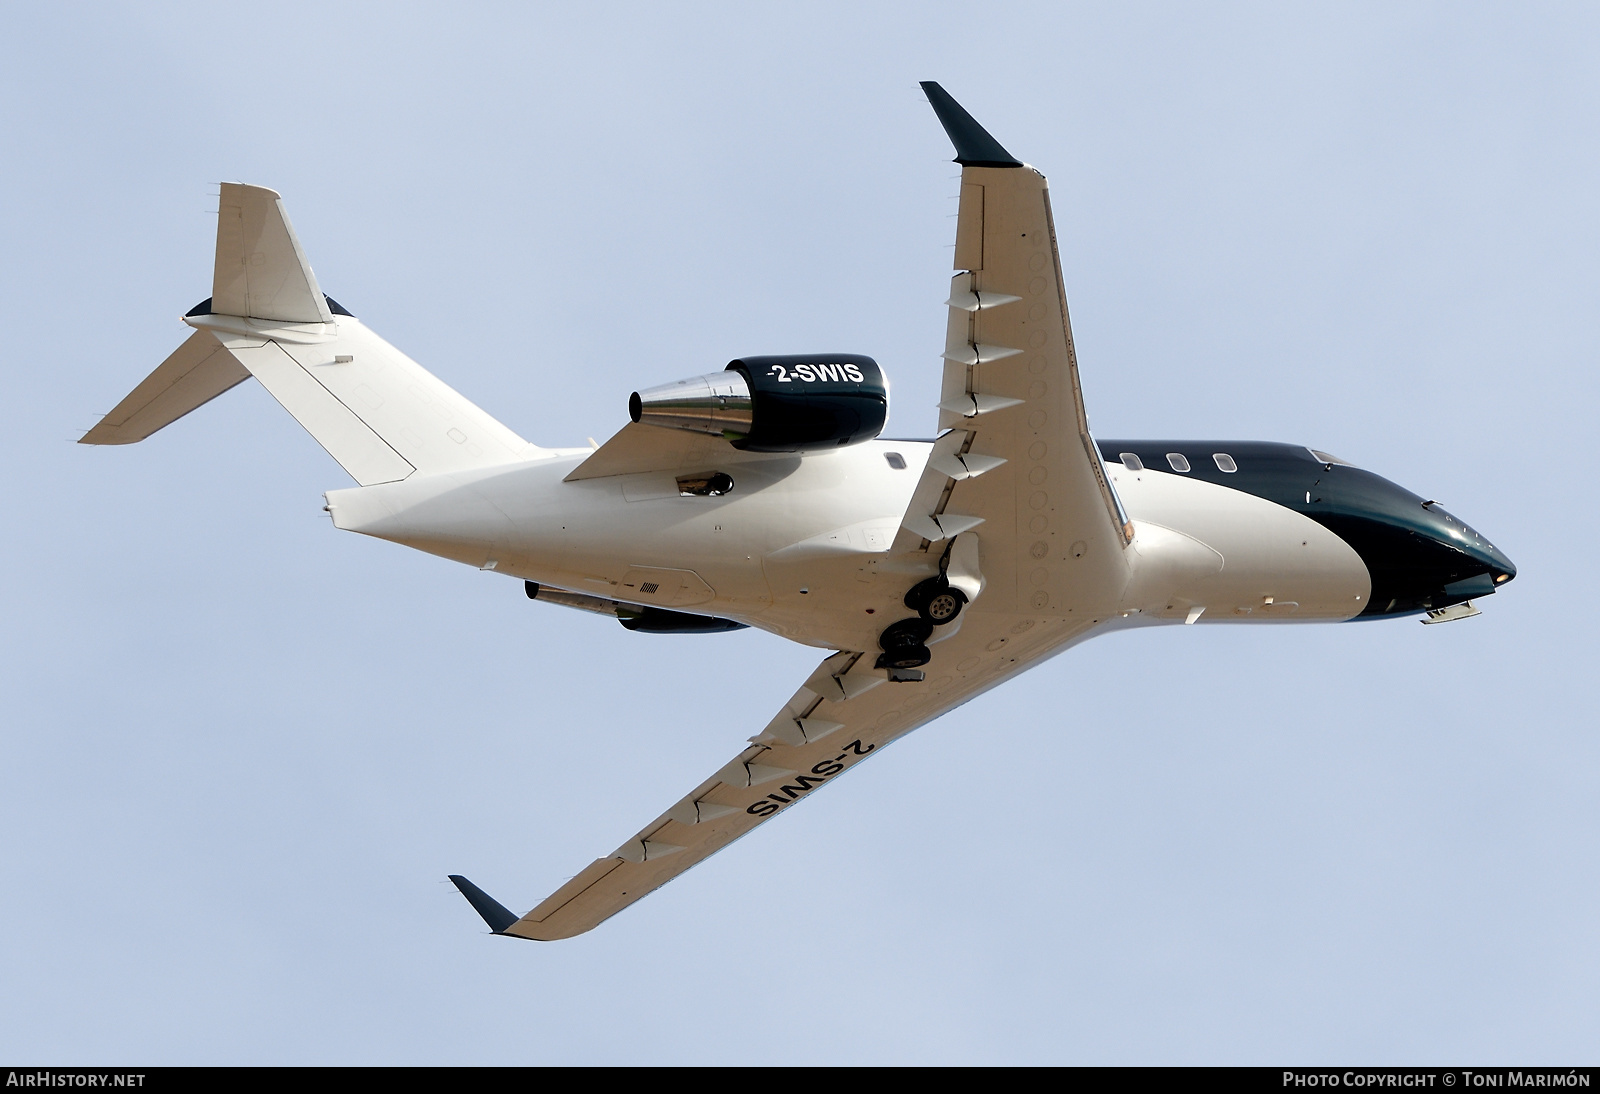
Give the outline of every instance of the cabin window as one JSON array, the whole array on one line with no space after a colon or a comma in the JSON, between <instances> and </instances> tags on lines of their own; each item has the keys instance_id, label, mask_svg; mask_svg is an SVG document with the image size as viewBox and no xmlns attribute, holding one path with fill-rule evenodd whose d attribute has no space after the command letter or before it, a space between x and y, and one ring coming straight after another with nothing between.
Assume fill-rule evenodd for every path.
<instances>
[{"instance_id":1,"label":"cabin window","mask_svg":"<svg viewBox=\"0 0 1600 1094\"><path fill-rule=\"evenodd\" d=\"M897 452L886 452L884 455L887 462L890 467L897 470L902 470L906 468L906 463L902 455Z\"/></svg>"},{"instance_id":2,"label":"cabin window","mask_svg":"<svg viewBox=\"0 0 1600 1094\"><path fill-rule=\"evenodd\" d=\"M1213 459L1215 464L1219 470L1225 473L1235 473L1238 469L1235 460L1228 453L1213 453Z\"/></svg>"},{"instance_id":3,"label":"cabin window","mask_svg":"<svg viewBox=\"0 0 1600 1094\"><path fill-rule=\"evenodd\" d=\"M1119 454L1119 459L1126 469L1137 472L1143 470L1144 466L1137 454L1130 452L1123 452Z\"/></svg>"},{"instance_id":4,"label":"cabin window","mask_svg":"<svg viewBox=\"0 0 1600 1094\"><path fill-rule=\"evenodd\" d=\"M1190 472L1191 468L1189 462L1183 454L1174 452L1166 454L1166 460L1173 471L1184 473Z\"/></svg>"}]
</instances>

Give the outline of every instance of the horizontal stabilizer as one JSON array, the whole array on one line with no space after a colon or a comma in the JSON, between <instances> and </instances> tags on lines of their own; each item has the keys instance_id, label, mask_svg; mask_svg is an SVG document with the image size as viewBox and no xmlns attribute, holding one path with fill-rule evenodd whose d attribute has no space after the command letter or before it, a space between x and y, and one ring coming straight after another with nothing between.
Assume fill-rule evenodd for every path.
<instances>
[{"instance_id":1,"label":"horizontal stabilizer","mask_svg":"<svg viewBox=\"0 0 1600 1094\"><path fill-rule=\"evenodd\" d=\"M196 331L108 414L80 439L80 443L99 445L129 444L142 440L247 379L251 375L208 331Z\"/></svg>"},{"instance_id":2,"label":"horizontal stabilizer","mask_svg":"<svg viewBox=\"0 0 1600 1094\"><path fill-rule=\"evenodd\" d=\"M278 193L265 187L223 182L220 193L212 304L212 312L291 323L326 323L333 318L284 210Z\"/></svg>"},{"instance_id":3,"label":"horizontal stabilizer","mask_svg":"<svg viewBox=\"0 0 1600 1094\"><path fill-rule=\"evenodd\" d=\"M416 466L401 456L383 436L366 423L351 404L356 400L341 400L317 374L304 367L284 346L273 341L257 346L233 345L231 353L361 486L402 480L414 472Z\"/></svg>"},{"instance_id":4,"label":"horizontal stabilizer","mask_svg":"<svg viewBox=\"0 0 1600 1094\"><path fill-rule=\"evenodd\" d=\"M507 928L517 921L519 917L510 911L462 875L448 875L449 879L469 902L495 934L503 934Z\"/></svg>"}]
</instances>

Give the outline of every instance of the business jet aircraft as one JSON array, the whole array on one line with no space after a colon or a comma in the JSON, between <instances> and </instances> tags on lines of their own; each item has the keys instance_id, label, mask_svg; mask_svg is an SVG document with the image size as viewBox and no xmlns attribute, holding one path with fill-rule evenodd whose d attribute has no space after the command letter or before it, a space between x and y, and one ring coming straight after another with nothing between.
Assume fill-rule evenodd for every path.
<instances>
[{"instance_id":1,"label":"business jet aircraft","mask_svg":"<svg viewBox=\"0 0 1600 1094\"><path fill-rule=\"evenodd\" d=\"M831 652L736 756L633 836L520 918L461 876L451 878L496 934L552 941L589 930L905 734L1076 643L1114 629L1163 624L1338 622L1427 613L1424 623L1461 619L1517 572L1505 554L1436 504L1324 452L1281 442L1093 439L1085 416L1045 178L1004 149L935 82L922 85L963 166L936 439L883 441L889 383L872 357L836 352L740 357L718 372L638 391L629 400L630 423L599 448L542 448L527 442L384 341L321 291L275 191L239 184L222 185L212 297L185 315L191 337L81 440L92 445L137 442L253 375L360 484L324 495L335 525L523 580L528 597L616 618L634 632L704 632L754 626Z\"/></svg>"}]
</instances>

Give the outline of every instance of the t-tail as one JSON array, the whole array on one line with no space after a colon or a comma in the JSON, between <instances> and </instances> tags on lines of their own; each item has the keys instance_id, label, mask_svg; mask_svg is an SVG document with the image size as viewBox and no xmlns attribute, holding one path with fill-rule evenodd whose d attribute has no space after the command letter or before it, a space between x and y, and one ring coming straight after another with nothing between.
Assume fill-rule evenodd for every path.
<instances>
[{"instance_id":1,"label":"t-tail","mask_svg":"<svg viewBox=\"0 0 1600 1094\"><path fill-rule=\"evenodd\" d=\"M80 440L87 444L126 444L140 441L253 376L362 486L535 458L543 453L385 341L322 292L275 191L255 186L225 182L221 187L212 296L182 318L195 332Z\"/></svg>"}]
</instances>

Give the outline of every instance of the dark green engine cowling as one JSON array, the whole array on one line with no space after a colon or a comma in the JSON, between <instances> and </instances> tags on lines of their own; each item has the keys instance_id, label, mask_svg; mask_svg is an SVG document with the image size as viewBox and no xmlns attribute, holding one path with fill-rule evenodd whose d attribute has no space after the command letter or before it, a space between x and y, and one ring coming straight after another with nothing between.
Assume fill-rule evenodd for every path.
<instances>
[{"instance_id":1,"label":"dark green engine cowling","mask_svg":"<svg viewBox=\"0 0 1600 1094\"><path fill-rule=\"evenodd\" d=\"M752 404L752 425L748 435L731 441L736 448L754 451L778 452L844 446L876 437L884 427L888 408L886 379L877 363L870 357L850 353L745 357L731 362L726 368L743 376L749 388Z\"/></svg>"},{"instance_id":2,"label":"dark green engine cowling","mask_svg":"<svg viewBox=\"0 0 1600 1094\"><path fill-rule=\"evenodd\" d=\"M629 401L629 416L634 423L705 433L726 438L734 448L760 452L789 452L833 448L872 439L880 433L887 419L889 384L873 358L852 354L816 354L746 357L732 361L723 372L687 379L633 393Z\"/></svg>"}]
</instances>

